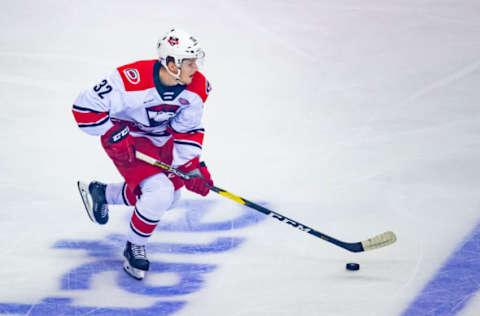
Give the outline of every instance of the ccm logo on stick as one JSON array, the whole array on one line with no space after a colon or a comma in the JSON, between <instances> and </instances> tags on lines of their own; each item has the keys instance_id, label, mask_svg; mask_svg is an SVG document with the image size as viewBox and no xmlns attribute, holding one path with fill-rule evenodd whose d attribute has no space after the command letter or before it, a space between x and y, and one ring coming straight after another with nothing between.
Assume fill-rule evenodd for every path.
<instances>
[{"instance_id":1,"label":"ccm logo on stick","mask_svg":"<svg viewBox=\"0 0 480 316\"><path fill-rule=\"evenodd\" d=\"M309 232L311 229L307 227L305 227L294 221L280 215L272 212L273 213L267 214L271 217L279 220L280 221L290 225L300 230L305 232Z\"/></svg>"}]
</instances>

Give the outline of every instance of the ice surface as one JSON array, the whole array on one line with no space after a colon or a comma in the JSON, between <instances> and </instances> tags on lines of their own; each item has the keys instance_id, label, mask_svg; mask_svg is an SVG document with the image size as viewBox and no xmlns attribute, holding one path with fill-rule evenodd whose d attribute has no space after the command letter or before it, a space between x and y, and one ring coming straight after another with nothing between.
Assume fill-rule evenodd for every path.
<instances>
[{"instance_id":1,"label":"ice surface","mask_svg":"<svg viewBox=\"0 0 480 316\"><path fill-rule=\"evenodd\" d=\"M402 315L439 272L462 279L431 295L455 302L442 315L478 316L480 297L474 288L458 299L458 286L480 282L472 273L480 264L479 253L469 252L461 272L449 268L448 261L468 239L478 223L480 203L480 109L480 2L474 0L268 1L53 1L3 1L0 13L0 124L4 128L0 156L0 197L3 203L0 213L2 264L0 271L0 315L208 315L212 316L301 315ZM397 233L398 243L383 249L355 255L242 207L213 193L203 200L184 191L182 203L166 217L151 241L152 271L142 283L127 277L121 268L121 252L131 210L121 207L113 208L108 226L94 226L85 214L75 186L76 180L120 181L120 177L104 153L98 139L85 135L76 127L70 108L76 95L124 63L156 57L154 42L172 25L180 26L199 37L208 55L203 71L214 86L203 117L206 130L204 154L216 184L236 194L260 203L320 231L346 241L360 241L387 230ZM345 262L359 262L361 271L345 272ZM427 315L437 315L433 307Z\"/></svg>"}]
</instances>

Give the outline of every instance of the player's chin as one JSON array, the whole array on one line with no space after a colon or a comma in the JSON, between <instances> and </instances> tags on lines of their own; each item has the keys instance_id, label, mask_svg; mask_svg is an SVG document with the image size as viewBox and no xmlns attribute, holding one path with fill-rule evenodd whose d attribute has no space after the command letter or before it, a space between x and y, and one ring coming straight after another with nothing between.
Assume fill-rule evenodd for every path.
<instances>
[{"instance_id":1,"label":"player's chin","mask_svg":"<svg viewBox=\"0 0 480 316\"><path fill-rule=\"evenodd\" d=\"M193 78L193 76L189 76L185 78L183 79L185 80L181 80L187 85L190 84L192 82Z\"/></svg>"}]
</instances>

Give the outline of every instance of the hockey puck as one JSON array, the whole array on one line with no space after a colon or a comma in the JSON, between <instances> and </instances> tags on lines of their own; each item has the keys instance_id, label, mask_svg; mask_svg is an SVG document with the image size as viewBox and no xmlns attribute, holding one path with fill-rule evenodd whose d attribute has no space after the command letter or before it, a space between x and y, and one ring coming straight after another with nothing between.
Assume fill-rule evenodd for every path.
<instances>
[{"instance_id":1,"label":"hockey puck","mask_svg":"<svg viewBox=\"0 0 480 316\"><path fill-rule=\"evenodd\" d=\"M346 269L352 271L356 271L360 269L360 265L357 263L347 263L346 265Z\"/></svg>"}]
</instances>

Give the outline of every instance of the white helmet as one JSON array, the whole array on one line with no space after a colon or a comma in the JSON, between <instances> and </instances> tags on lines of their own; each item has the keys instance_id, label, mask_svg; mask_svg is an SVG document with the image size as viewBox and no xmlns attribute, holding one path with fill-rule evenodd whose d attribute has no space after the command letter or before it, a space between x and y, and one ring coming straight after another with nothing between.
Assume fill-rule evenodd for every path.
<instances>
[{"instance_id":1,"label":"white helmet","mask_svg":"<svg viewBox=\"0 0 480 316\"><path fill-rule=\"evenodd\" d=\"M177 75L172 73L168 70L167 63L167 57L171 57L179 70L183 59L189 59L193 58L202 60L205 56L205 54L198 42L198 40L188 33L179 29L173 28L157 41L157 49L160 61L170 74L179 80L180 70Z\"/></svg>"}]
</instances>

